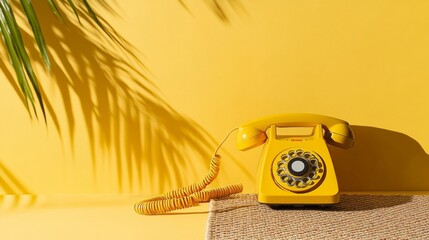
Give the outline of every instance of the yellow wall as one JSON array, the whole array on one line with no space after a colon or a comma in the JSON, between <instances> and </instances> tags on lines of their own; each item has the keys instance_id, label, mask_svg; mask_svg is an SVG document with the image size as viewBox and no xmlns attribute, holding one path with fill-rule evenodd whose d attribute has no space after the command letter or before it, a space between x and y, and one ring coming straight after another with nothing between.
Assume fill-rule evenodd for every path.
<instances>
[{"instance_id":1,"label":"yellow wall","mask_svg":"<svg viewBox=\"0 0 429 240\"><path fill-rule=\"evenodd\" d=\"M228 19L221 19L207 2L187 3L187 10L177 1L135 1L125 0L113 6L115 14L101 6L97 8L107 20L136 50L146 69L95 34L87 22L79 29L74 18L65 26L56 21L45 5L39 3L38 9L47 13L40 17L55 61L54 79L41 79L56 116L48 118L48 126L30 119L9 81L2 81L0 89L2 116L0 120L0 192L75 193L158 192L197 181L205 174L212 149L230 129L244 122L270 114L294 112L309 112L333 116L349 121L354 127L357 139L356 147L347 152L331 148L341 189L345 191L360 191L429 190L429 181L423 177L429 166L428 108L429 76L429 5L427 1L300 1L241 1L237 4L221 5ZM255 175L261 148L246 152L237 152L232 138L226 142L219 185L243 181L247 192L255 192Z\"/></svg>"}]
</instances>

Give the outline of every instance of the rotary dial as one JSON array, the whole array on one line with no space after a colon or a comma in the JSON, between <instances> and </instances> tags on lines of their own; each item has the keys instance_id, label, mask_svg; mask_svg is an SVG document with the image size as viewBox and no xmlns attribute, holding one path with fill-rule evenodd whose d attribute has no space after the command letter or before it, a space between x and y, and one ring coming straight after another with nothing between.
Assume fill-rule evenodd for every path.
<instances>
[{"instance_id":1,"label":"rotary dial","mask_svg":"<svg viewBox=\"0 0 429 240\"><path fill-rule=\"evenodd\" d=\"M281 187L291 191L298 192L308 191L316 187L323 177L325 172L324 163L321 157L316 153L311 151L298 148L299 149L288 149L283 151L274 159L272 169L273 173L273 177L278 185Z\"/></svg>"}]
</instances>

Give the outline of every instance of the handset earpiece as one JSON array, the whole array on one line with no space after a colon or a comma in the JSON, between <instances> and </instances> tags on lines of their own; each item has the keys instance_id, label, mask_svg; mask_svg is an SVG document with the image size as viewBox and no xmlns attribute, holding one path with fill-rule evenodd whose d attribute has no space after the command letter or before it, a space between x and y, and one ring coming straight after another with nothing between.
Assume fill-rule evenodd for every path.
<instances>
[{"instance_id":1,"label":"handset earpiece","mask_svg":"<svg viewBox=\"0 0 429 240\"><path fill-rule=\"evenodd\" d=\"M243 128L239 128L237 135L236 143L237 149L244 151L258 146L266 142L267 137L265 133L265 132L253 127L245 127Z\"/></svg>"},{"instance_id":2,"label":"handset earpiece","mask_svg":"<svg viewBox=\"0 0 429 240\"><path fill-rule=\"evenodd\" d=\"M329 131L327 133L327 138L326 140L332 145L342 148L346 149L351 148L354 144L354 134L352 130L349 125L340 123L341 124L336 124L329 127Z\"/></svg>"}]
</instances>

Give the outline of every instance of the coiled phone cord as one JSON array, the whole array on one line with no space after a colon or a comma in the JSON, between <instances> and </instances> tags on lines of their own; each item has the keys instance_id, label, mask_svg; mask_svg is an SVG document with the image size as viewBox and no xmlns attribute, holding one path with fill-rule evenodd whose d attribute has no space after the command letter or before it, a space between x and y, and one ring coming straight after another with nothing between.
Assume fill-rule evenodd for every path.
<instances>
[{"instance_id":1,"label":"coiled phone cord","mask_svg":"<svg viewBox=\"0 0 429 240\"><path fill-rule=\"evenodd\" d=\"M177 189L164 194L143 200L135 204L134 209L138 214L149 215L154 215L161 214L175 210L186 208L196 205L202 202L207 202L211 199L221 198L229 196L233 194L240 193L244 190L242 184L234 184L223 187L204 190L218 175L220 168L220 164L221 156L217 154L217 152L232 132L239 128L233 128L226 136L216 149L210 163L210 169L206 176L201 182Z\"/></svg>"}]
</instances>

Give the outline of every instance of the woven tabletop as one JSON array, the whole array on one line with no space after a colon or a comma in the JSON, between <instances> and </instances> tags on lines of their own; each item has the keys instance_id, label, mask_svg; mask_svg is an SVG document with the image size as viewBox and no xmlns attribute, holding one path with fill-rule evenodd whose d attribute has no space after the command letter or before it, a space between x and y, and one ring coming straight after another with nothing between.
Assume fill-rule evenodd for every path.
<instances>
[{"instance_id":1,"label":"woven tabletop","mask_svg":"<svg viewBox=\"0 0 429 240\"><path fill-rule=\"evenodd\" d=\"M210 204L210 211L207 229L207 239L339 239L429 239L429 196L385 196L375 195L342 195L340 204L324 207L317 206L305 207L280 207L273 209L269 206L257 203L257 195L242 194L231 198L220 200L212 200Z\"/></svg>"}]
</instances>

